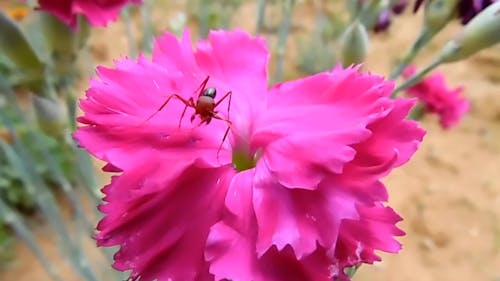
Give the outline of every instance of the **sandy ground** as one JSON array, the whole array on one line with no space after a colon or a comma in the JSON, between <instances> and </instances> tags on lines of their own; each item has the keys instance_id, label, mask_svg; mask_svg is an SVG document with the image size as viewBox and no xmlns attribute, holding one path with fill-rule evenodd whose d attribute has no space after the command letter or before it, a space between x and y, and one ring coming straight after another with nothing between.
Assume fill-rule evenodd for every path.
<instances>
[{"instance_id":1,"label":"sandy ground","mask_svg":"<svg viewBox=\"0 0 500 281\"><path fill-rule=\"evenodd\" d=\"M451 86L463 86L472 106L470 112L459 126L447 131L442 130L432 116L425 118L421 125L429 131L420 150L406 166L397 170L385 180L389 189L391 205L405 218L400 225L408 234L401 238L404 248L399 255L383 255L383 261L372 266L362 266L354 280L388 281L392 280L495 281L500 281L500 178L496 177L500 170L500 45L466 61L447 65L440 68L445 74ZM375 36L371 43L369 58L364 68L374 73L387 74L391 63L407 49L418 32L420 16L406 15L396 19L389 33ZM110 65L112 59L117 58L126 53L126 42L123 24L115 23L108 28L95 30L91 42L95 62ZM22 244L18 243L16 247L17 259L8 269L0 272L0 280L49 280L42 268ZM58 257L48 228L38 223L33 225L39 235L39 239L66 275L68 280L77 280L63 261ZM308 2L298 3L295 15L296 34L307 32L311 25L312 11ZM429 61L446 39L450 38L459 29L459 25L452 25L431 44L427 51L422 54L417 61L420 66ZM168 26L168 20L183 8L182 1L174 1L169 9L154 9L154 19L157 29L161 30ZM246 3L235 14L234 26L253 30L253 18L243 15L254 13L256 7ZM286 69L291 70L295 68L294 49L288 49ZM89 250L94 246L90 240L84 243ZM286 76L296 75L292 70Z\"/></svg>"}]
</instances>

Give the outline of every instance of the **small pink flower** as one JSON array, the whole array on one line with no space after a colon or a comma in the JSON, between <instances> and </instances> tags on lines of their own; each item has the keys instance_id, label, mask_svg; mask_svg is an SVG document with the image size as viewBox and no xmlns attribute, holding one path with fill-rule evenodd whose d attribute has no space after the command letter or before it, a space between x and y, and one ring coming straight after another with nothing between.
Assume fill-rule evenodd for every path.
<instances>
[{"instance_id":1,"label":"small pink flower","mask_svg":"<svg viewBox=\"0 0 500 281\"><path fill-rule=\"evenodd\" d=\"M458 124L463 115L469 110L469 102L461 95L464 88L460 87L453 89L449 89L445 81L444 76L440 73L434 73L419 83L405 90L408 94L416 97L423 103L425 110L431 113L437 113L439 116L441 126L446 129ZM415 66L410 66L403 72L403 76L407 78L413 75L416 71Z\"/></svg>"},{"instance_id":2,"label":"small pink flower","mask_svg":"<svg viewBox=\"0 0 500 281\"><path fill-rule=\"evenodd\" d=\"M121 246L115 257L114 267L119 270L132 270L130 280L251 280L255 281L296 280L329 281L333 278L348 279L344 272L345 267L381 260L373 251L398 252L401 245L393 238L404 233L394 225L402 219L390 208L383 204L387 199L387 192L380 179L409 160L425 133L415 122L404 120L414 101L406 99L389 99L394 84L377 76L359 73L357 68L341 68L267 88L267 64L269 55L264 41L240 31L230 32L210 32L208 40L199 42L193 51L188 32L179 40L167 33L155 42L152 61L141 56L137 61L126 59L117 62L115 68L98 67L98 79L92 80L85 99L80 102L84 115L77 120L83 124L74 135L78 143L107 164L103 170L118 173L103 190L105 203L99 208L106 216L98 225L97 241L100 246ZM188 119L194 110L188 107L185 119L179 128L180 117L185 107L179 100L173 99L151 119L147 120L172 94L198 99L196 89L208 75L208 87L217 88L216 102L227 92L232 91L231 106L228 114L228 98L217 107L218 114L232 122L229 136L219 149L228 124L215 118L209 125L198 126L199 116L191 124Z\"/></svg>"},{"instance_id":3,"label":"small pink flower","mask_svg":"<svg viewBox=\"0 0 500 281\"><path fill-rule=\"evenodd\" d=\"M78 14L84 15L92 26L105 26L110 21L115 21L122 7L131 2L140 3L142 0L39 0L39 9L49 12L71 27L75 27L77 23L77 18Z\"/></svg>"}]
</instances>

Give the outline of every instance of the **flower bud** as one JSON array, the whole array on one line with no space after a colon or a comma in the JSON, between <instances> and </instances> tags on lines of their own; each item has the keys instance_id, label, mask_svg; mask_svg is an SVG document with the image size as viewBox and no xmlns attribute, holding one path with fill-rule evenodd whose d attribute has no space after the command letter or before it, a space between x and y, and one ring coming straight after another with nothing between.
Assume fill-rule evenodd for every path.
<instances>
[{"instance_id":1,"label":"flower bud","mask_svg":"<svg viewBox=\"0 0 500 281\"><path fill-rule=\"evenodd\" d=\"M424 29L433 34L437 33L450 21L457 11L458 4L459 0L433 0L427 2L425 7L424 16Z\"/></svg>"},{"instance_id":2,"label":"flower bud","mask_svg":"<svg viewBox=\"0 0 500 281\"><path fill-rule=\"evenodd\" d=\"M41 130L48 135L55 137L59 137L63 136L64 131L66 127L66 120L67 120L65 112L60 105L53 101L39 96L33 96L33 103L37 118L38 124Z\"/></svg>"},{"instance_id":3,"label":"flower bud","mask_svg":"<svg viewBox=\"0 0 500 281\"><path fill-rule=\"evenodd\" d=\"M6 58L10 64L14 65L16 69L22 70L17 76L15 81L9 81L13 84L26 84L30 83L37 84L42 80L44 73L45 66L41 59L35 51L35 47L30 43L20 26L20 25L0 11L0 52L4 58Z\"/></svg>"},{"instance_id":4,"label":"flower bud","mask_svg":"<svg viewBox=\"0 0 500 281\"><path fill-rule=\"evenodd\" d=\"M45 40L53 61L56 67L56 72L61 73L69 72L74 64L74 60L76 56L77 44L77 38L73 30L51 14L45 12L41 12L40 17L40 23Z\"/></svg>"},{"instance_id":5,"label":"flower bud","mask_svg":"<svg viewBox=\"0 0 500 281\"><path fill-rule=\"evenodd\" d=\"M408 4L408 0L395 0L391 1L391 8L394 14L401 14L405 9Z\"/></svg>"},{"instance_id":6,"label":"flower bud","mask_svg":"<svg viewBox=\"0 0 500 281\"><path fill-rule=\"evenodd\" d=\"M43 34L43 39L51 57L51 61L53 62L56 74L61 75L73 74L75 70L75 63L79 49L83 47L89 35L89 29L88 25L82 17L78 18L79 21L77 27L71 28L50 13L44 12L40 12L33 24L38 24L40 29Z\"/></svg>"},{"instance_id":7,"label":"flower bud","mask_svg":"<svg viewBox=\"0 0 500 281\"><path fill-rule=\"evenodd\" d=\"M181 12L179 12L170 19L169 22L170 29L176 34L178 35L182 34L182 30L185 28L187 21L187 16L185 13Z\"/></svg>"},{"instance_id":8,"label":"flower bud","mask_svg":"<svg viewBox=\"0 0 500 281\"><path fill-rule=\"evenodd\" d=\"M489 6L476 16L468 23L457 37L446 44L442 50L440 56L443 62L451 62L464 59L481 50L500 42L500 1L497 1Z\"/></svg>"},{"instance_id":9,"label":"flower bud","mask_svg":"<svg viewBox=\"0 0 500 281\"><path fill-rule=\"evenodd\" d=\"M358 21L354 21L345 31L342 37L341 44L341 53L342 63L344 66L348 66L352 64L356 64L360 63L364 61L366 57L369 43L369 38L365 26Z\"/></svg>"},{"instance_id":10,"label":"flower bud","mask_svg":"<svg viewBox=\"0 0 500 281\"><path fill-rule=\"evenodd\" d=\"M391 17L390 13L388 9L385 9L380 12L380 13L375 24L374 29L375 32L379 32L384 31L388 29L391 23Z\"/></svg>"}]
</instances>

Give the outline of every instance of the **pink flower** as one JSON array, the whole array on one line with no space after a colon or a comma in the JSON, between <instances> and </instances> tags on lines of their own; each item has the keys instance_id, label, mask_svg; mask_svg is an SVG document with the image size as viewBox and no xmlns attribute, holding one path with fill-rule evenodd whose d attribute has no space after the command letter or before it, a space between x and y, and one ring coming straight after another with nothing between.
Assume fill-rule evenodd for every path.
<instances>
[{"instance_id":1,"label":"pink flower","mask_svg":"<svg viewBox=\"0 0 500 281\"><path fill-rule=\"evenodd\" d=\"M437 113L439 116L441 126L446 129L451 127L459 122L462 117L469 109L469 103L461 94L464 88L460 87L453 89L449 89L445 81L444 76L440 73L434 73L419 83L407 89L407 93L418 98L423 103L425 110L431 113ZM410 66L403 72L403 76L407 78L413 75L416 71L415 66Z\"/></svg>"},{"instance_id":2,"label":"pink flower","mask_svg":"<svg viewBox=\"0 0 500 281\"><path fill-rule=\"evenodd\" d=\"M105 26L110 21L116 20L121 8L131 2L138 3L142 0L40 0L38 1L40 9L49 12L71 27L75 27L77 23L77 17L79 13L85 16L91 25L96 26Z\"/></svg>"},{"instance_id":3,"label":"pink flower","mask_svg":"<svg viewBox=\"0 0 500 281\"><path fill-rule=\"evenodd\" d=\"M406 99L389 99L394 84L377 76L359 73L357 68L341 68L267 88L267 64L269 55L264 41L240 31L230 32L211 32L207 41L200 41L193 52L188 32L179 41L169 33L156 40L151 61L141 56L137 61L126 59L117 62L115 68L98 67L99 79L92 80L85 99L79 104L85 115L77 120L84 125L74 135L80 146L107 163L103 170L118 173L103 190L105 204L99 207L106 216L98 225L97 241L100 246L121 246L115 257L114 267L119 270L132 270L130 280L251 280L255 281L294 280L328 281L335 277L348 280L344 272L345 267L381 260L373 251L398 252L401 245L393 238L404 233L394 225L402 219L382 202L387 201L387 192L380 180L394 168L407 162L425 135L415 122L404 119L414 102ZM229 135L218 152L228 124L215 118L209 125L198 126L199 116L190 124L189 117L195 110L188 107L186 117L179 128L180 115L186 106L175 98L148 121L172 93L197 100L196 89L208 75L207 87L215 87L218 93L214 101L219 101L225 93L232 91L231 106L228 114L229 98L224 99L216 109L222 117L232 121Z\"/></svg>"}]
</instances>

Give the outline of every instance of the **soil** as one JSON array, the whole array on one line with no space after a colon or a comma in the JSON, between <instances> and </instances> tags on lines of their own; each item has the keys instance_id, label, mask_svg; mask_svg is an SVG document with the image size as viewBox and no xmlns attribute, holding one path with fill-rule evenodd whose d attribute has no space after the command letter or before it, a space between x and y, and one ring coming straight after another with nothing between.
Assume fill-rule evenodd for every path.
<instances>
[{"instance_id":1,"label":"soil","mask_svg":"<svg viewBox=\"0 0 500 281\"><path fill-rule=\"evenodd\" d=\"M500 178L496 177L500 172L500 44L467 60L440 67L451 87L463 86L465 94L471 103L471 110L459 125L449 130L441 130L435 117L430 115L422 120L422 126L428 131L421 148L407 165L394 171L385 181L388 187L390 196L389 204L405 219L398 225L408 233L399 239L405 248L397 255L381 254L384 260L372 266L363 265L353 279L360 281L414 280L423 281L431 280L454 281L471 280L500 281ZM421 16L407 13L395 19L388 33L372 36L369 57L363 69L374 73L387 74L393 62L405 52L419 31ZM112 60L123 56L128 52L123 23L112 23L107 29L94 29L90 44L95 64L111 65ZM42 268L22 243L18 242L16 246L16 259L8 268L0 271L0 280L50 280ZM33 226L41 243L65 274L65 280L78 280L57 253L50 231L42 224L38 223ZM157 0L154 14L155 30L165 30L168 26L168 20L186 9L183 1L173 1L165 7L167 1ZM292 38L305 34L311 29L314 12L310 1L299 1L295 11ZM415 63L421 67L430 60L444 42L456 34L461 27L453 22L418 58ZM254 31L254 16L255 8L254 4L244 4L235 13L232 26ZM296 77L296 52L294 48L288 48L285 68L289 70L285 77ZM82 93L87 84L85 79L81 85ZM88 248L94 247L89 238L88 244Z\"/></svg>"}]
</instances>

